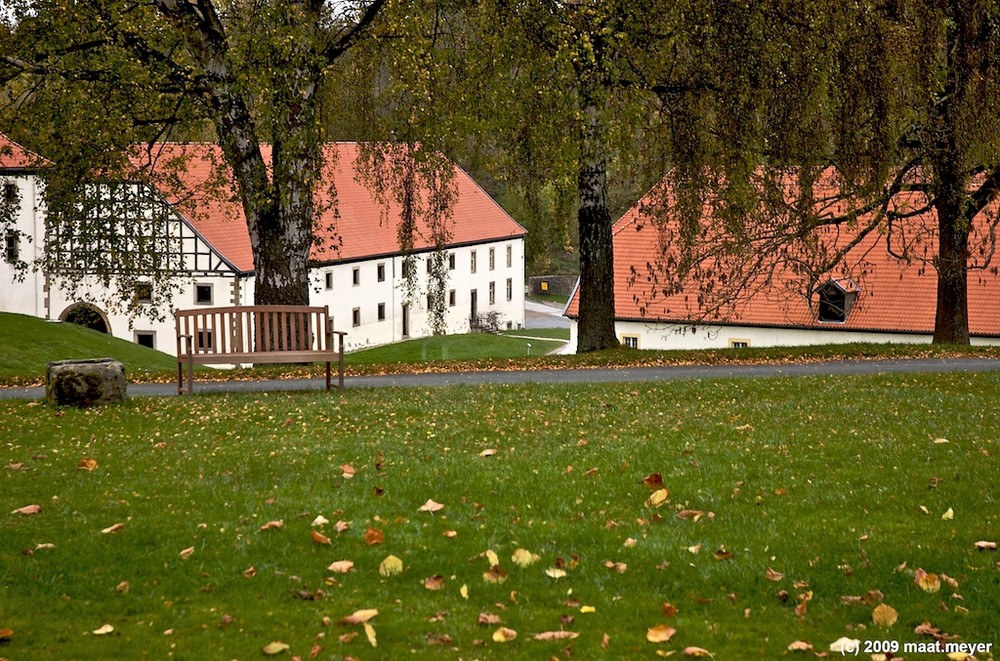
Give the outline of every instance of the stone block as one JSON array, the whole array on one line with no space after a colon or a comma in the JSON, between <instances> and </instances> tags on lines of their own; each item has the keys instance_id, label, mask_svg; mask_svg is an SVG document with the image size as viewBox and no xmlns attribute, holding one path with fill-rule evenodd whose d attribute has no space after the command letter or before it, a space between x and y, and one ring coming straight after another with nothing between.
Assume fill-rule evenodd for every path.
<instances>
[{"instance_id":1,"label":"stone block","mask_svg":"<svg viewBox=\"0 0 1000 661\"><path fill-rule=\"evenodd\" d=\"M49 402L61 406L87 407L98 404L123 402L126 396L127 385L123 363L110 358L71 360L56 361L48 363L46 369L46 397Z\"/></svg>"}]
</instances>

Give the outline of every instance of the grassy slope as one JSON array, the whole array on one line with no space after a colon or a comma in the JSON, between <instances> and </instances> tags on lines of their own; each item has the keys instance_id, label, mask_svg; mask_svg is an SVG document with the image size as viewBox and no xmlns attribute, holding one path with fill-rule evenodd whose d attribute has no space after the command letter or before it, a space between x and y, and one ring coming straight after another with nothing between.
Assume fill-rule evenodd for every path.
<instances>
[{"instance_id":1,"label":"grassy slope","mask_svg":"<svg viewBox=\"0 0 1000 661\"><path fill-rule=\"evenodd\" d=\"M337 397L319 393L202 396L191 399L136 398L121 406L60 412L28 402L0 402L0 628L14 630L1 655L18 658L256 658L267 643L280 640L305 659L320 644L319 658L559 658L570 644L577 659L642 658L692 645L710 650L717 659L782 658L793 640L807 641L821 652L842 635L863 640L931 641L913 630L923 622L969 642L1000 640L998 555L973 548L978 540L1000 541L994 464L1000 449L1000 410L994 405L1000 374L788 379L738 379L658 384L351 390ZM875 593L898 613L898 622L884 629L871 621L878 598L848 606L842 598ZM360 626L337 624L342 616L371 607L378 648L372 650ZM913 582L918 568L955 580L927 594ZM652 508L644 477L660 473L670 500ZM378 565L391 553L404 562L401 576L381 577ZM574 641L537 642L532 635L560 629L580 634ZM661 624L677 630L668 643L647 643L647 630ZM330 546L312 541L310 523L321 514ZM518 547L540 556L529 568L511 561ZM493 642L501 624L519 633L511 643ZM356 563L347 575L326 570L337 559ZM496 552L501 570L488 579L487 549ZM43 512L25 517L11 511L36 502ZM445 505L437 514L418 510L429 498ZM369 529L382 533L382 544L366 544ZM76 468L84 457L97 462L93 472ZM425 579L438 575L441 590L426 589ZM498 617L500 624L478 624L483 613ZM106 623L115 627L111 635L90 634ZM282 529L261 530L266 522L281 520ZM560 565L563 579L545 574Z\"/></svg>"},{"instance_id":2,"label":"grassy slope","mask_svg":"<svg viewBox=\"0 0 1000 661\"><path fill-rule=\"evenodd\" d=\"M0 356L4 357L0 363L0 381L11 383L36 382L44 376L46 363L54 360L110 357L120 360L125 365L127 376L131 379L142 379L147 372L164 373L175 369L176 361L171 356L76 325L50 322L29 316L5 313L0 313Z\"/></svg>"}]
</instances>

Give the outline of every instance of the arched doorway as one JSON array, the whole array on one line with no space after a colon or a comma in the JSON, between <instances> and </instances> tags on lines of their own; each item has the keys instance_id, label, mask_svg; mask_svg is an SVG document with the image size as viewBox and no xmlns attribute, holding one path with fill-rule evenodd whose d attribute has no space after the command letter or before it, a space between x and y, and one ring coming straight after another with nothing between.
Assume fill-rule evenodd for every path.
<instances>
[{"instance_id":1,"label":"arched doorway","mask_svg":"<svg viewBox=\"0 0 1000 661\"><path fill-rule=\"evenodd\" d=\"M60 321L80 325L105 334L110 334L110 327L106 315L97 307L89 303L80 302L72 305L63 312L60 316Z\"/></svg>"}]
</instances>

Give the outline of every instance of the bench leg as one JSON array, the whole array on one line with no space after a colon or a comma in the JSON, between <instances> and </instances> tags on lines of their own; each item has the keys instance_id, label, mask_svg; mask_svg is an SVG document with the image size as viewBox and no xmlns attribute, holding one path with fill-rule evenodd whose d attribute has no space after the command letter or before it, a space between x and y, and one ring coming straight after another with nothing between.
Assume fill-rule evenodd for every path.
<instances>
[{"instance_id":1,"label":"bench leg","mask_svg":"<svg viewBox=\"0 0 1000 661\"><path fill-rule=\"evenodd\" d=\"M189 395L193 394L193 364L194 366L193 355L191 360L190 358L187 364L187 394Z\"/></svg>"},{"instance_id":2,"label":"bench leg","mask_svg":"<svg viewBox=\"0 0 1000 661\"><path fill-rule=\"evenodd\" d=\"M326 364L325 377L325 389L328 391L331 387L331 362L327 360Z\"/></svg>"},{"instance_id":3,"label":"bench leg","mask_svg":"<svg viewBox=\"0 0 1000 661\"><path fill-rule=\"evenodd\" d=\"M182 362L178 359L177 368L177 394L182 396L183 392L183 366Z\"/></svg>"}]
</instances>

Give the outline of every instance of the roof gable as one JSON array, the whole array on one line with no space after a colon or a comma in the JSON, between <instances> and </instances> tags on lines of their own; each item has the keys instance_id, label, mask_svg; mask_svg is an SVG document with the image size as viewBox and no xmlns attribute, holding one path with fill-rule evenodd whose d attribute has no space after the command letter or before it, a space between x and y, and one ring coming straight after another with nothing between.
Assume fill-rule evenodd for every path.
<instances>
[{"instance_id":1,"label":"roof gable","mask_svg":"<svg viewBox=\"0 0 1000 661\"><path fill-rule=\"evenodd\" d=\"M662 268L661 228L642 211L656 202L648 194L613 225L615 319L673 323L717 324L868 331L930 333L934 330L938 278L932 266L924 261L905 261L892 256L886 242L900 237L874 231L848 250L846 262L855 266L851 272L828 272L809 297L791 284L802 279L788 267L772 273L770 279L750 284L751 295L707 316L699 297L699 284L690 278L681 284L678 291L665 292L662 284L656 283L657 270ZM968 288L970 334L976 335L1000 335L1000 276L996 267L969 271ZM898 226L911 236L921 236L920 248L929 256L936 254L936 215L931 211L910 217ZM837 289L851 299L843 321L821 320L819 288ZM845 225L820 231L820 240L835 246L848 247L857 237L856 231ZM975 218L973 232L986 233L989 222L1000 210L1000 204L996 203ZM566 308L566 316L578 316L579 292L575 293ZM703 221L711 222L710 214Z\"/></svg>"},{"instance_id":2,"label":"roof gable","mask_svg":"<svg viewBox=\"0 0 1000 661\"><path fill-rule=\"evenodd\" d=\"M225 166L221 149L216 144L169 144L156 145L152 153L145 151L133 155L133 163L144 170L153 172L152 180L160 191L207 241L240 270L253 270L253 256L244 213L235 193L230 170ZM357 171L360 148L357 143L330 143L325 146L323 175L317 189L316 207L324 210L316 225L317 241L310 258L320 262L349 261L399 253L397 227L401 213L400 205L393 201L383 204L372 190L360 181ZM515 221L460 168L454 166L453 177L456 193L448 222L449 246L522 237L526 230ZM434 248L427 219L419 218L417 222L417 235L413 249L418 251ZM270 163L270 148L265 148L264 157Z\"/></svg>"},{"instance_id":3,"label":"roof gable","mask_svg":"<svg viewBox=\"0 0 1000 661\"><path fill-rule=\"evenodd\" d=\"M24 148L3 134L0 134L0 169L5 170L21 170L32 169L47 163L45 159L30 151Z\"/></svg>"}]
</instances>

